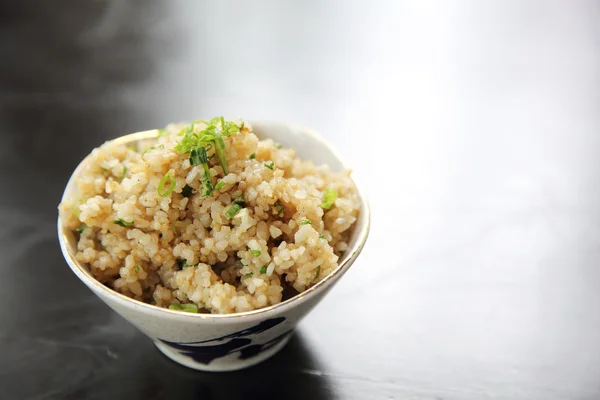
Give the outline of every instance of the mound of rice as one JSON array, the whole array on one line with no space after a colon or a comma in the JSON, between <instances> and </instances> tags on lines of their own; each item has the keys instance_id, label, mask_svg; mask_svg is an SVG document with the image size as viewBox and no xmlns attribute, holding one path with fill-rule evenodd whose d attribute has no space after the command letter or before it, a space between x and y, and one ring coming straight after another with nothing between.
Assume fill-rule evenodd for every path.
<instances>
[{"instance_id":1,"label":"mound of rice","mask_svg":"<svg viewBox=\"0 0 600 400\"><path fill-rule=\"evenodd\" d=\"M334 173L325 166L314 166L312 162L297 158L293 149L283 148L271 140L259 140L248 124L238 124L238 131L224 138L227 172L226 176L212 147L208 146L209 170L215 190L211 195L202 196L203 166L191 164L190 155L175 148L182 138L179 134L184 128L199 133L207 126L202 121L191 125L172 124L162 131L159 138L130 145L119 145L109 142L91 152L92 161L77 179L77 195L59 205L62 223L78 236L76 260L88 265L94 277L111 288L130 297L158 306L195 312L226 313L249 311L281 302L284 294L302 292L336 269L338 258L346 249L350 231L360 211L357 192L348 172ZM327 191L337 191L337 197L329 209L321 206ZM239 211L229 218L228 213L235 204Z\"/></svg>"}]
</instances>

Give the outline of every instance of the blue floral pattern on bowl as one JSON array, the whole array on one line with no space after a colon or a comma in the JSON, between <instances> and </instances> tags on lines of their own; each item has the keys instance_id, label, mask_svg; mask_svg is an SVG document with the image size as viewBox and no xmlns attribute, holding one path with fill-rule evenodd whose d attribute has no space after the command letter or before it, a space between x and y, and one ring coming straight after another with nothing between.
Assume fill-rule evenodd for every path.
<instances>
[{"instance_id":1,"label":"blue floral pattern on bowl","mask_svg":"<svg viewBox=\"0 0 600 400\"><path fill-rule=\"evenodd\" d=\"M292 333L291 329L286 331L282 334L262 344L254 343L249 336L261 333L266 331L285 321L285 317L278 317L263 321L252 327L222 337L196 342L183 343L171 342L166 340L160 339L161 342L175 349L180 353L191 358L195 361L204 364L208 364L214 360L228 355L234 353L239 353L238 359L246 359L251 358L272 347L279 343Z\"/></svg>"}]
</instances>

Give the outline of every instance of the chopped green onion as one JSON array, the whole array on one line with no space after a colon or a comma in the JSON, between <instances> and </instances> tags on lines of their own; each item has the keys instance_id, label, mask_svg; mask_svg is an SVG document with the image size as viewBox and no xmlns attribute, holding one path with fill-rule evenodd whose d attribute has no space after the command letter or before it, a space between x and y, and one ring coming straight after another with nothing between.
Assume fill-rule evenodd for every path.
<instances>
[{"instance_id":1,"label":"chopped green onion","mask_svg":"<svg viewBox=\"0 0 600 400\"><path fill-rule=\"evenodd\" d=\"M261 251L259 250L257 250L251 249L250 252L253 256L257 257L261 255Z\"/></svg>"},{"instance_id":2,"label":"chopped green onion","mask_svg":"<svg viewBox=\"0 0 600 400\"><path fill-rule=\"evenodd\" d=\"M282 148L282 145L278 142L274 142L274 144L275 148L280 149Z\"/></svg>"},{"instance_id":3,"label":"chopped green onion","mask_svg":"<svg viewBox=\"0 0 600 400\"><path fill-rule=\"evenodd\" d=\"M72 210L76 217L79 218L81 211L79 207L83 204L86 203L87 199L85 198L79 198L71 205L72 209Z\"/></svg>"},{"instance_id":4,"label":"chopped green onion","mask_svg":"<svg viewBox=\"0 0 600 400\"><path fill-rule=\"evenodd\" d=\"M220 117L221 125L222 132L224 136L228 137L235 133L236 133L242 130L244 126L244 122L241 123L241 126L238 127L233 121L225 121L223 117Z\"/></svg>"},{"instance_id":5,"label":"chopped green onion","mask_svg":"<svg viewBox=\"0 0 600 400\"><path fill-rule=\"evenodd\" d=\"M178 135L183 136L182 140L173 148L180 153L190 153L190 164L195 165L202 164L205 173L202 179L203 187L202 192L203 196L210 196L214 191L208 163L208 158L206 154L207 148L212 147L225 175L229 172L226 161L225 144L222 137L228 137L241 130L233 121L226 121L222 116L213 118L209 121L198 120L183 129ZM195 123L202 123L206 125L204 129L197 133L195 131Z\"/></svg>"},{"instance_id":6,"label":"chopped green onion","mask_svg":"<svg viewBox=\"0 0 600 400\"><path fill-rule=\"evenodd\" d=\"M142 155L142 156L151 151L157 149L163 149L165 145L161 144L160 145L147 147L147 148L143 150Z\"/></svg>"},{"instance_id":7,"label":"chopped green onion","mask_svg":"<svg viewBox=\"0 0 600 400\"><path fill-rule=\"evenodd\" d=\"M143 150L142 154L141 152L142 156L149 152L150 151L154 149L154 146L150 146Z\"/></svg>"},{"instance_id":8,"label":"chopped green onion","mask_svg":"<svg viewBox=\"0 0 600 400\"><path fill-rule=\"evenodd\" d=\"M244 277L249 277L253 276L253 272L250 272L246 274L245 273Z\"/></svg>"},{"instance_id":9,"label":"chopped green onion","mask_svg":"<svg viewBox=\"0 0 600 400\"><path fill-rule=\"evenodd\" d=\"M239 204L237 203L233 203L229 208L226 213L226 217L229 219L233 218L243 207Z\"/></svg>"},{"instance_id":10,"label":"chopped green onion","mask_svg":"<svg viewBox=\"0 0 600 400\"><path fill-rule=\"evenodd\" d=\"M190 155L189 160L191 165L197 165L201 164L199 153L199 150L197 149L192 149Z\"/></svg>"},{"instance_id":11,"label":"chopped green onion","mask_svg":"<svg viewBox=\"0 0 600 400\"><path fill-rule=\"evenodd\" d=\"M110 174L108 169L103 167L101 167L101 171L102 170L104 176L108 176Z\"/></svg>"},{"instance_id":12,"label":"chopped green onion","mask_svg":"<svg viewBox=\"0 0 600 400\"><path fill-rule=\"evenodd\" d=\"M204 121L198 120L182 130L179 134L184 138L175 146L175 150L184 153L190 152L195 149L210 144L214 145L215 154L225 174L227 174L228 170L226 161L224 137L228 137L241 130L233 121L226 121L222 116L213 118L209 121ZM197 134L194 128L197 122L202 122L207 126Z\"/></svg>"},{"instance_id":13,"label":"chopped green onion","mask_svg":"<svg viewBox=\"0 0 600 400\"><path fill-rule=\"evenodd\" d=\"M189 160L192 165L197 165L201 164L203 166L204 174L201 180L203 184L202 195L204 196L208 196L212 194L214 189L213 190L212 178L210 174L210 170L208 164L208 159L207 152L205 147L199 147L191 150L190 156Z\"/></svg>"},{"instance_id":14,"label":"chopped green onion","mask_svg":"<svg viewBox=\"0 0 600 400\"><path fill-rule=\"evenodd\" d=\"M189 197L193 192L193 188L190 186L186 184L183 188L181 194L185 197Z\"/></svg>"},{"instance_id":15,"label":"chopped green onion","mask_svg":"<svg viewBox=\"0 0 600 400\"><path fill-rule=\"evenodd\" d=\"M221 180L219 180L215 186L214 188L215 190L219 190L223 188L225 186L225 182Z\"/></svg>"},{"instance_id":16,"label":"chopped green onion","mask_svg":"<svg viewBox=\"0 0 600 400\"><path fill-rule=\"evenodd\" d=\"M277 216L279 216L283 215L285 208L283 204L280 200L277 200L275 203L275 204L278 208L277 212Z\"/></svg>"},{"instance_id":17,"label":"chopped green onion","mask_svg":"<svg viewBox=\"0 0 600 400\"><path fill-rule=\"evenodd\" d=\"M323 201L321 207L325 209L329 209L335 202L337 198L338 194L338 193L335 189L327 188L324 190Z\"/></svg>"},{"instance_id":18,"label":"chopped green onion","mask_svg":"<svg viewBox=\"0 0 600 400\"><path fill-rule=\"evenodd\" d=\"M252 153L249 157L249 159L255 159L256 157L255 153Z\"/></svg>"},{"instance_id":19,"label":"chopped green onion","mask_svg":"<svg viewBox=\"0 0 600 400\"><path fill-rule=\"evenodd\" d=\"M165 135L168 131L165 129L158 129L158 137L161 137Z\"/></svg>"},{"instance_id":20,"label":"chopped green onion","mask_svg":"<svg viewBox=\"0 0 600 400\"><path fill-rule=\"evenodd\" d=\"M323 234L322 233L319 237L322 239L325 239L325 235Z\"/></svg>"},{"instance_id":21,"label":"chopped green onion","mask_svg":"<svg viewBox=\"0 0 600 400\"><path fill-rule=\"evenodd\" d=\"M204 147L199 147L192 150L190 154L190 162L194 165L203 164L207 164L209 160L206 147L202 146ZM192 162L192 157L194 158L194 162Z\"/></svg>"},{"instance_id":22,"label":"chopped green onion","mask_svg":"<svg viewBox=\"0 0 600 400\"><path fill-rule=\"evenodd\" d=\"M263 266L262 266L259 272L261 273L259 274L266 274L267 270L267 266L265 265Z\"/></svg>"},{"instance_id":23,"label":"chopped green onion","mask_svg":"<svg viewBox=\"0 0 600 400\"><path fill-rule=\"evenodd\" d=\"M164 176L159 183L157 191L160 196L165 197L170 195L174 190L176 185L176 181L175 180L171 174L167 172ZM167 184L168 181L169 183L169 188L164 188Z\"/></svg>"},{"instance_id":24,"label":"chopped green onion","mask_svg":"<svg viewBox=\"0 0 600 400\"><path fill-rule=\"evenodd\" d=\"M238 196L234 199L234 203L241 204L239 205L243 205L245 204L245 200L243 196Z\"/></svg>"},{"instance_id":25,"label":"chopped green onion","mask_svg":"<svg viewBox=\"0 0 600 400\"><path fill-rule=\"evenodd\" d=\"M264 163L264 165L265 167L270 169L271 170L275 169L274 168L274 162L272 161L268 163Z\"/></svg>"},{"instance_id":26,"label":"chopped green onion","mask_svg":"<svg viewBox=\"0 0 600 400\"><path fill-rule=\"evenodd\" d=\"M184 304L176 303L172 303L169 307L170 310L180 311L192 313L198 313L199 310L197 305L192 303L182 303Z\"/></svg>"},{"instance_id":27,"label":"chopped green onion","mask_svg":"<svg viewBox=\"0 0 600 400\"><path fill-rule=\"evenodd\" d=\"M314 280L316 280L318 277L320 273L321 267L321 265L319 265L316 270L316 272Z\"/></svg>"},{"instance_id":28,"label":"chopped green onion","mask_svg":"<svg viewBox=\"0 0 600 400\"><path fill-rule=\"evenodd\" d=\"M182 140L174 147L174 150L183 153L187 153L191 151L194 147L198 146L198 138L199 140L198 134L194 133L194 128L195 122L190 125L182 129L178 134L178 136L184 136Z\"/></svg>"},{"instance_id":29,"label":"chopped green onion","mask_svg":"<svg viewBox=\"0 0 600 400\"><path fill-rule=\"evenodd\" d=\"M140 265L138 264L136 264L135 267L136 272L139 273L140 271Z\"/></svg>"},{"instance_id":30,"label":"chopped green onion","mask_svg":"<svg viewBox=\"0 0 600 400\"><path fill-rule=\"evenodd\" d=\"M205 196L210 196L213 192L214 188L213 190L212 178L209 171L208 172L208 167L205 168L205 173L202 177L201 179L202 183L202 195Z\"/></svg>"},{"instance_id":31,"label":"chopped green onion","mask_svg":"<svg viewBox=\"0 0 600 400\"><path fill-rule=\"evenodd\" d=\"M184 259L178 259L177 261L179 268L180 269L184 269L190 266L191 265L188 265L186 260Z\"/></svg>"},{"instance_id":32,"label":"chopped green onion","mask_svg":"<svg viewBox=\"0 0 600 400\"><path fill-rule=\"evenodd\" d=\"M119 180L121 181L125 178L127 171L127 167L125 166L123 166L123 170L122 175L121 175Z\"/></svg>"},{"instance_id":33,"label":"chopped green onion","mask_svg":"<svg viewBox=\"0 0 600 400\"><path fill-rule=\"evenodd\" d=\"M312 222L309 220L305 220L303 221L302 221L298 224L301 225L312 225Z\"/></svg>"},{"instance_id":34,"label":"chopped green onion","mask_svg":"<svg viewBox=\"0 0 600 400\"><path fill-rule=\"evenodd\" d=\"M127 227L132 226L134 225L134 221L129 222L124 220L125 219L118 218L120 219L114 220L114 223L123 227Z\"/></svg>"},{"instance_id":35,"label":"chopped green onion","mask_svg":"<svg viewBox=\"0 0 600 400\"><path fill-rule=\"evenodd\" d=\"M245 266L247 265L245 264L243 264L245 263L241 260L239 260L240 263L242 267Z\"/></svg>"},{"instance_id":36,"label":"chopped green onion","mask_svg":"<svg viewBox=\"0 0 600 400\"><path fill-rule=\"evenodd\" d=\"M81 234L87 227L88 226L84 223L82 223L77 229L76 227L76 231Z\"/></svg>"},{"instance_id":37,"label":"chopped green onion","mask_svg":"<svg viewBox=\"0 0 600 400\"><path fill-rule=\"evenodd\" d=\"M182 310L182 311L192 313L198 313L199 310L197 305L192 303L188 303L190 304L181 304Z\"/></svg>"},{"instance_id":38,"label":"chopped green onion","mask_svg":"<svg viewBox=\"0 0 600 400\"><path fill-rule=\"evenodd\" d=\"M214 141L215 149L215 153L217 157L225 175L229 174L226 161L225 150L225 145L221 135L222 134L215 130L215 137Z\"/></svg>"},{"instance_id":39,"label":"chopped green onion","mask_svg":"<svg viewBox=\"0 0 600 400\"><path fill-rule=\"evenodd\" d=\"M239 132L242 129L235 124L236 123L230 122L228 123L226 123L225 129L223 133L224 136L228 137L235 133ZM228 126L227 128L227 124L230 124L229 128Z\"/></svg>"},{"instance_id":40,"label":"chopped green onion","mask_svg":"<svg viewBox=\"0 0 600 400\"><path fill-rule=\"evenodd\" d=\"M208 149L207 148L203 146L204 147L200 147L197 149L197 153L202 164L208 164L209 160L208 154L207 153Z\"/></svg>"}]
</instances>

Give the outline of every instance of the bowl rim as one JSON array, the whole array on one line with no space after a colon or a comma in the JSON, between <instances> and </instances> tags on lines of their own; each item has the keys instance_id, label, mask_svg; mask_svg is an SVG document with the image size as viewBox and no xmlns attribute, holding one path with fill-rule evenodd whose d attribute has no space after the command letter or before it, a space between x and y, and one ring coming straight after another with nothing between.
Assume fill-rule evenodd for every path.
<instances>
[{"instance_id":1,"label":"bowl rim","mask_svg":"<svg viewBox=\"0 0 600 400\"><path fill-rule=\"evenodd\" d=\"M347 250L337 268L315 285L279 303L253 310L226 314L198 313L187 313L157 306L134 299L116 291L101 283L82 265L70 254L67 231L61 222L61 217L59 212L57 224L59 243L64 257L70 268L80 280L84 283L98 295L98 291L113 299L127 308L135 308L140 307L150 312L172 317L215 320L224 320L258 316L284 310L305 301L323 291L337 281L350 267L364 248L369 234L371 220L369 204L362 189L351 172L350 176L357 189L360 205L360 212L364 221L363 225L352 234L357 236L354 247ZM309 135L329 150L346 170L351 170L335 148L325 139L313 129L300 125L270 120L249 120L250 125L257 124L265 124L284 125ZM136 141L155 138L159 133L158 128L129 134L106 141L115 144L124 144ZM90 162L91 151L77 166L67 182L61 199L61 203L65 200L67 193L81 172Z\"/></svg>"}]
</instances>

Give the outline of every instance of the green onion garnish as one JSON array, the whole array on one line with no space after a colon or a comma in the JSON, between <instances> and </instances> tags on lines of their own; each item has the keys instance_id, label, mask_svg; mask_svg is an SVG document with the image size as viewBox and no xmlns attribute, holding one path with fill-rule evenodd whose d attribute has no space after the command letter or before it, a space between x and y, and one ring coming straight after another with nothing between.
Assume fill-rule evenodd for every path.
<instances>
[{"instance_id":1,"label":"green onion garnish","mask_svg":"<svg viewBox=\"0 0 600 400\"><path fill-rule=\"evenodd\" d=\"M190 266L191 265L188 265L186 260L184 259L178 259L177 264L178 262L179 269L184 269Z\"/></svg>"},{"instance_id":2,"label":"green onion garnish","mask_svg":"<svg viewBox=\"0 0 600 400\"><path fill-rule=\"evenodd\" d=\"M134 221L129 222L124 220L125 219L118 218L120 219L114 220L114 223L123 227L127 227L132 226L134 225Z\"/></svg>"},{"instance_id":3,"label":"green onion garnish","mask_svg":"<svg viewBox=\"0 0 600 400\"><path fill-rule=\"evenodd\" d=\"M141 155L143 156L144 155L150 151L154 149L154 146L150 146L148 147L142 151Z\"/></svg>"},{"instance_id":4,"label":"green onion garnish","mask_svg":"<svg viewBox=\"0 0 600 400\"><path fill-rule=\"evenodd\" d=\"M249 159L255 159L256 157L255 153L252 153L249 157Z\"/></svg>"},{"instance_id":5,"label":"green onion garnish","mask_svg":"<svg viewBox=\"0 0 600 400\"><path fill-rule=\"evenodd\" d=\"M198 313L199 310L197 305L192 303L182 303L184 304L176 303L172 303L169 307L170 310L180 311L192 313Z\"/></svg>"},{"instance_id":6,"label":"green onion garnish","mask_svg":"<svg viewBox=\"0 0 600 400\"><path fill-rule=\"evenodd\" d=\"M253 276L253 272L250 272L246 274L245 273L244 277L249 277Z\"/></svg>"},{"instance_id":7,"label":"green onion garnish","mask_svg":"<svg viewBox=\"0 0 600 400\"><path fill-rule=\"evenodd\" d=\"M215 186L215 190L219 190L223 188L225 186L225 182L221 180L219 180Z\"/></svg>"},{"instance_id":8,"label":"green onion garnish","mask_svg":"<svg viewBox=\"0 0 600 400\"><path fill-rule=\"evenodd\" d=\"M244 205L245 203L244 197L242 196L238 196L234 199L234 203L241 204L239 205Z\"/></svg>"},{"instance_id":9,"label":"green onion garnish","mask_svg":"<svg viewBox=\"0 0 600 400\"><path fill-rule=\"evenodd\" d=\"M188 303L190 304L181 304L182 310L182 311L192 313L198 313L199 310L197 305L192 303Z\"/></svg>"},{"instance_id":10,"label":"green onion garnish","mask_svg":"<svg viewBox=\"0 0 600 400\"><path fill-rule=\"evenodd\" d=\"M275 148L280 149L282 148L282 145L278 142L274 142L274 144Z\"/></svg>"},{"instance_id":11,"label":"green onion garnish","mask_svg":"<svg viewBox=\"0 0 600 400\"><path fill-rule=\"evenodd\" d=\"M160 196L164 197L168 196L174 191L176 184L175 178L169 173L167 172L164 176L159 183L157 191ZM169 185L167 188L166 186L168 181Z\"/></svg>"},{"instance_id":12,"label":"green onion garnish","mask_svg":"<svg viewBox=\"0 0 600 400\"><path fill-rule=\"evenodd\" d=\"M278 208L277 212L277 216L279 216L283 215L285 207L284 207L283 203L279 200L278 199L275 203L275 204Z\"/></svg>"},{"instance_id":13,"label":"green onion garnish","mask_svg":"<svg viewBox=\"0 0 600 400\"><path fill-rule=\"evenodd\" d=\"M161 137L165 135L168 131L165 129L158 129L158 137Z\"/></svg>"},{"instance_id":14,"label":"green onion garnish","mask_svg":"<svg viewBox=\"0 0 600 400\"><path fill-rule=\"evenodd\" d=\"M202 196L208 196L212 194L214 189L213 190L212 178L210 174L210 170L208 164L208 159L207 152L205 147L199 147L191 150L190 156L189 160L192 165L202 165L204 171L204 175L201 179L203 185L202 192Z\"/></svg>"},{"instance_id":15,"label":"green onion garnish","mask_svg":"<svg viewBox=\"0 0 600 400\"><path fill-rule=\"evenodd\" d=\"M269 169L272 170L274 169L274 162L272 161L268 163L264 163L264 166Z\"/></svg>"},{"instance_id":16,"label":"green onion garnish","mask_svg":"<svg viewBox=\"0 0 600 400\"><path fill-rule=\"evenodd\" d=\"M338 193L335 189L327 188L326 188L324 192L323 199L321 206L321 207L325 209L329 209L335 202L337 198L338 194Z\"/></svg>"},{"instance_id":17,"label":"green onion garnish","mask_svg":"<svg viewBox=\"0 0 600 400\"><path fill-rule=\"evenodd\" d=\"M136 272L139 273L140 271L140 265L138 264L136 264L135 267Z\"/></svg>"},{"instance_id":18,"label":"green onion garnish","mask_svg":"<svg viewBox=\"0 0 600 400\"><path fill-rule=\"evenodd\" d=\"M185 197L189 197L193 192L193 188L190 186L186 184L183 188L181 194Z\"/></svg>"},{"instance_id":19,"label":"green onion garnish","mask_svg":"<svg viewBox=\"0 0 600 400\"><path fill-rule=\"evenodd\" d=\"M182 153L187 153L200 148L210 145L214 146L215 154L223 170L224 174L228 174L228 169L226 161L225 150L225 144L222 137L228 137L235 133L240 131L241 128L237 126L234 122L226 121L222 116L213 118L209 121L198 120L193 123L182 130L178 135L183 136L181 141L175 146L175 150ZM195 131L195 123L203 122L206 126L203 130L197 133ZM192 154L190 160L192 159Z\"/></svg>"},{"instance_id":20,"label":"green onion garnish","mask_svg":"<svg viewBox=\"0 0 600 400\"><path fill-rule=\"evenodd\" d=\"M309 220L305 220L303 221L302 221L298 224L301 225L312 225L312 222Z\"/></svg>"},{"instance_id":21,"label":"green onion garnish","mask_svg":"<svg viewBox=\"0 0 600 400\"><path fill-rule=\"evenodd\" d=\"M257 257L261 255L261 251L259 250L257 250L251 249L250 252L253 256Z\"/></svg>"},{"instance_id":22,"label":"green onion garnish","mask_svg":"<svg viewBox=\"0 0 600 400\"><path fill-rule=\"evenodd\" d=\"M127 167L125 166L123 166L123 171L121 176L120 177L119 181L121 181L125 178L127 171Z\"/></svg>"},{"instance_id":23,"label":"green onion garnish","mask_svg":"<svg viewBox=\"0 0 600 400\"><path fill-rule=\"evenodd\" d=\"M203 164L207 164L208 162L208 158L207 151L205 147L200 147L196 149L194 149L196 154L197 154L199 162L199 163ZM194 152L191 153L194 154Z\"/></svg>"},{"instance_id":24,"label":"green onion garnish","mask_svg":"<svg viewBox=\"0 0 600 400\"><path fill-rule=\"evenodd\" d=\"M126 146L128 149L134 151L132 152L137 152L138 150L137 145L134 143L130 143L126 144Z\"/></svg>"},{"instance_id":25,"label":"green onion garnish","mask_svg":"<svg viewBox=\"0 0 600 400\"><path fill-rule=\"evenodd\" d=\"M222 132L223 136L229 137L233 134L238 132L243 129L244 125L243 121L239 127L233 122L231 121L225 121L223 117L220 117Z\"/></svg>"},{"instance_id":26,"label":"green onion garnish","mask_svg":"<svg viewBox=\"0 0 600 400\"><path fill-rule=\"evenodd\" d=\"M215 129L215 140L214 138L215 153L223 170L225 176L228 174L228 170L226 161L225 152L225 145L220 132Z\"/></svg>"},{"instance_id":27,"label":"green onion garnish","mask_svg":"<svg viewBox=\"0 0 600 400\"><path fill-rule=\"evenodd\" d=\"M101 167L101 171L102 170L104 176L108 176L110 174L108 169L103 167Z\"/></svg>"},{"instance_id":28,"label":"green onion garnish","mask_svg":"<svg viewBox=\"0 0 600 400\"><path fill-rule=\"evenodd\" d=\"M192 149L190 155L189 160L191 165L198 165L202 163L200 159L199 150L199 149L194 148L196 149Z\"/></svg>"},{"instance_id":29,"label":"green onion garnish","mask_svg":"<svg viewBox=\"0 0 600 400\"><path fill-rule=\"evenodd\" d=\"M214 189L213 188L212 179L209 171L205 171L205 173L201 179L202 183L202 195L205 196L209 196L213 193Z\"/></svg>"},{"instance_id":30,"label":"green onion garnish","mask_svg":"<svg viewBox=\"0 0 600 400\"><path fill-rule=\"evenodd\" d=\"M151 151L155 149L163 149L165 145L161 144L157 146L151 146L143 150L142 154L141 152L142 156Z\"/></svg>"},{"instance_id":31,"label":"green onion garnish","mask_svg":"<svg viewBox=\"0 0 600 400\"><path fill-rule=\"evenodd\" d=\"M319 265L316 270L316 272L314 280L316 280L318 277L320 273L321 267L321 265Z\"/></svg>"},{"instance_id":32,"label":"green onion garnish","mask_svg":"<svg viewBox=\"0 0 600 400\"><path fill-rule=\"evenodd\" d=\"M319 237L319 238L324 239L325 239L325 235L324 234L320 234Z\"/></svg>"},{"instance_id":33,"label":"green onion garnish","mask_svg":"<svg viewBox=\"0 0 600 400\"><path fill-rule=\"evenodd\" d=\"M88 226L84 223L82 223L77 229L76 227L76 231L81 234L87 227Z\"/></svg>"},{"instance_id":34,"label":"green onion garnish","mask_svg":"<svg viewBox=\"0 0 600 400\"><path fill-rule=\"evenodd\" d=\"M261 273L259 274L266 274L267 270L267 266L265 265L263 266L262 266L259 272Z\"/></svg>"},{"instance_id":35,"label":"green onion garnish","mask_svg":"<svg viewBox=\"0 0 600 400\"><path fill-rule=\"evenodd\" d=\"M243 207L239 204L237 203L233 203L229 208L226 213L226 217L229 219L233 218Z\"/></svg>"},{"instance_id":36,"label":"green onion garnish","mask_svg":"<svg viewBox=\"0 0 600 400\"><path fill-rule=\"evenodd\" d=\"M199 145L198 141L199 137L194 131L194 126L197 121L193 121L195 122L191 124L182 129L178 134L178 136L183 136L182 140L174 147L174 150L183 153L189 153L191 150Z\"/></svg>"},{"instance_id":37,"label":"green onion garnish","mask_svg":"<svg viewBox=\"0 0 600 400\"><path fill-rule=\"evenodd\" d=\"M82 204L86 203L87 199L85 198L78 198L72 205L72 210L76 217L79 218L81 210L79 208Z\"/></svg>"}]
</instances>

